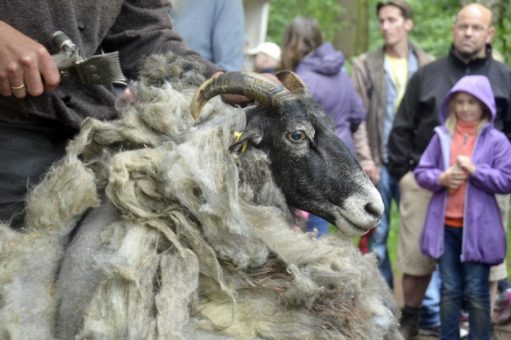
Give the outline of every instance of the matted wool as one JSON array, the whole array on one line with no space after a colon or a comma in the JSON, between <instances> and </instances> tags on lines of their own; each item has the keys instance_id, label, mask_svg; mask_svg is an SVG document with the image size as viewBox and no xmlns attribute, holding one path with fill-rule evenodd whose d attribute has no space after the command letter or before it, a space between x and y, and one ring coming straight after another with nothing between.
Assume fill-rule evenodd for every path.
<instances>
[{"instance_id":1,"label":"matted wool","mask_svg":"<svg viewBox=\"0 0 511 340\"><path fill-rule=\"evenodd\" d=\"M318 239L295 229L293 214L272 177L268 156L251 146L245 152L229 150L235 131L243 131L246 121L245 111L224 104L216 97L206 104L201 121L195 125L189 111L190 99L196 86L204 80L189 62L167 55L146 60L141 80L134 88L137 98L135 103L119 103L120 119L109 122L86 119L79 135L68 145L67 154L32 192L28 200L27 224L22 232L11 231L7 225L0 225L0 338L31 339L71 338L86 339L255 339L398 339L395 300L378 272L375 256L360 254L350 241L337 236Z\"/></svg>"}]
</instances>

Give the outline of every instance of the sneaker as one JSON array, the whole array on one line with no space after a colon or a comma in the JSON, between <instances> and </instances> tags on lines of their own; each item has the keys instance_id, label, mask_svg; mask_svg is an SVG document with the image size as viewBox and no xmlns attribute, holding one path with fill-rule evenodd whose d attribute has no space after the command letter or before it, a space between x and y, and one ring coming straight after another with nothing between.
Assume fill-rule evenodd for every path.
<instances>
[{"instance_id":1,"label":"sneaker","mask_svg":"<svg viewBox=\"0 0 511 340\"><path fill-rule=\"evenodd\" d=\"M438 326L433 326L431 327L421 327L419 330L419 335L422 336L430 337L434 337L438 338L440 335L440 327Z\"/></svg>"},{"instance_id":2,"label":"sneaker","mask_svg":"<svg viewBox=\"0 0 511 340\"><path fill-rule=\"evenodd\" d=\"M494 311L494 322L498 324L505 324L511 320L511 288L507 289L498 296L495 302Z\"/></svg>"},{"instance_id":3,"label":"sneaker","mask_svg":"<svg viewBox=\"0 0 511 340\"><path fill-rule=\"evenodd\" d=\"M420 308L404 307L402 310L402 312L399 331L405 340L419 340L419 328Z\"/></svg>"},{"instance_id":4,"label":"sneaker","mask_svg":"<svg viewBox=\"0 0 511 340\"><path fill-rule=\"evenodd\" d=\"M468 329L461 327L460 328L460 338L461 340L466 339L468 339L468 335L469 333Z\"/></svg>"}]
</instances>

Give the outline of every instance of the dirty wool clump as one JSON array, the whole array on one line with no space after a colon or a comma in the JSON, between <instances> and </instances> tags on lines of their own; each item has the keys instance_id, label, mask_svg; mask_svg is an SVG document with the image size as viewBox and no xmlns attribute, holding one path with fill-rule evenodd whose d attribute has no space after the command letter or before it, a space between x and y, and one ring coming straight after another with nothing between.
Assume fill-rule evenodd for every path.
<instances>
[{"instance_id":1,"label":"dirty wool clump","mask_svg":"<svg viewBox=\"0 0 511 340\"><path fill-rule=\"evenodd\" d=\"M373 255L362 256L349 241L338 237L326 237L318 240L293 228L293 215L272 176L268 156L255 148L229 151L235 131L243 131L246 121L245 111L223 104L218 97L206 104L200 122L194 123L189 110L190 101L196 87L204 80L193 61L186 61L169 54L148 59L134 88L137 98L135 103L119 103L120 119L109 122L86 119L79 135L69 144L66 155L32 192L28 200L27 219L23 232L12 231L6 224L0 225L0 338L23 339L181 339L398 339L395 301L380 276Z\"/></svg>"}]
</instances>

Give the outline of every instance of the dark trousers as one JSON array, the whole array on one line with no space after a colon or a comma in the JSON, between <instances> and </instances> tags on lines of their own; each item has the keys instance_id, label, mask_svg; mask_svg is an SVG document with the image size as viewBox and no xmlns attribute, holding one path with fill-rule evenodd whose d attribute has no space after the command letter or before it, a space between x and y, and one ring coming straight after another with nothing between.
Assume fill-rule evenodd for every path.
<instances>
[{"instance_id":1,"label":"dark trousers","mask_svg":"<svg viewBox=\"0 0 511 340\"><path fill-rule=\"evenodd\" d=\"M445 227L445 251L443 256L439 260L439 266L442 279L441 290L441 334L440 339L453 340L460 338L459 331L459 318L461 310L462 300L464 297L468 303L469 321L469 339L480 340L489 340L491 331L489 284L489 275L490 265L482 263L472 262L461 262L460 257L462 250L462 243L463 229L459 228Z\"/></svg>"},{"instance_id":2,"label":"dark trousers","mask_svg":"<svg viewBox=\"0 0 511 340\"><path fill-rule=\"evenodd\" d=\"M390 226L391 218L390 213L392 200L394 200L399 207L399 184L397 179L391 176L386 165L381 165L380 180L377 186L377 188L382 198L384 205L384 213L376 229L370 236L369 246L370 250L376 252L380 271L390 288L393 289L393 276L392 269L387 247L387 242L390 230Z\"/></svg>"},{"instance_id":3,"label":"dark trousers","mask_svg":"<svg viewBox=\"0 0 511 340\"><path fill-rule=\"evenodd\" d=\"M14 227L23 226L24 220L25 197L29 188L39 182L52 164L64 155L66 142L71 136L70 130L50 122L38 125L10 123L0 121L0 221L9 222Z\"/></svg>"}]
</instances>

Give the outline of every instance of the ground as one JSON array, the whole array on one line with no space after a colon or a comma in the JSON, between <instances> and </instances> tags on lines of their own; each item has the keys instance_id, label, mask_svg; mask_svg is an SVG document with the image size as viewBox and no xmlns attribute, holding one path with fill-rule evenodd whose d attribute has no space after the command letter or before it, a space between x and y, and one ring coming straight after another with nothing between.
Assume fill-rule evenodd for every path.
<instances>
[{"instance_id":1,"label":"ground","mask_svg":"<svg viewBox=\"0 0 511 340\"><path fill-rule=\"evenodd\" d=\"M495 340L507 340L511 339L511 322L509 322L505 325L494 325ZM399 276L394 278L395 296L397 301L400 306L402 306L403 302L401 286L401 276ZM436 337L420 337L420 340L436 340Z\"/></svg>"}]
</instances>

